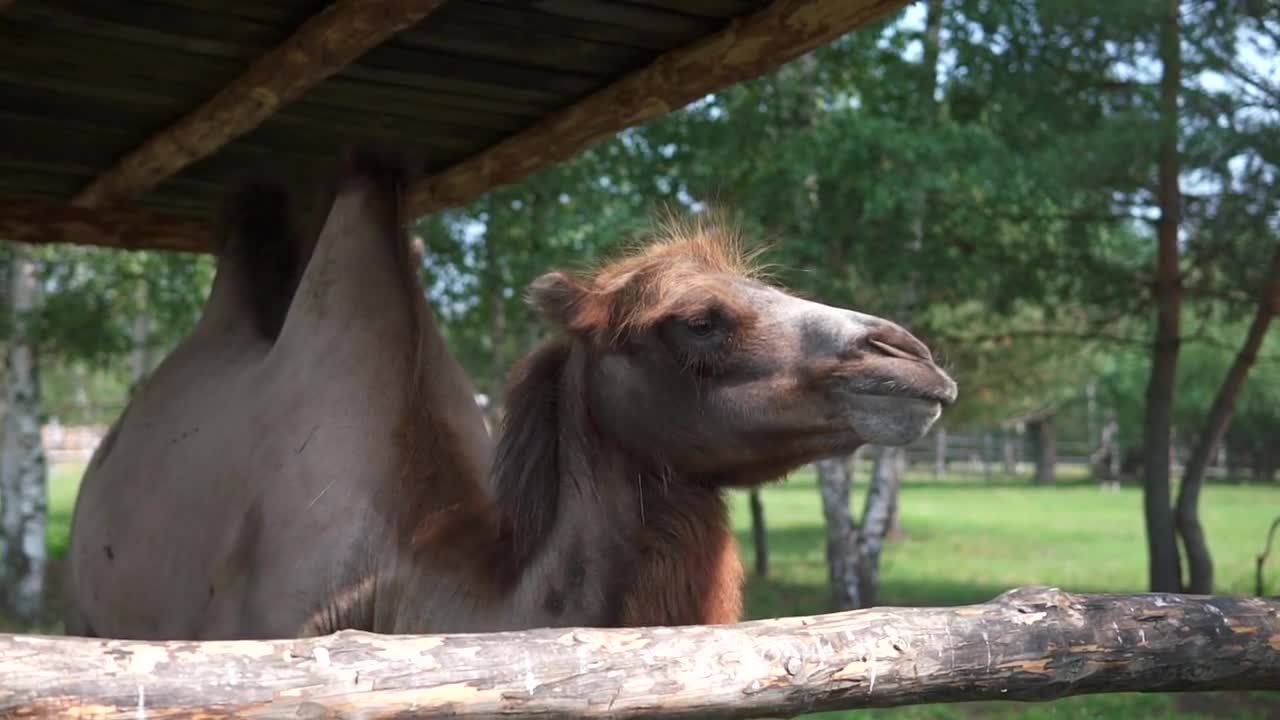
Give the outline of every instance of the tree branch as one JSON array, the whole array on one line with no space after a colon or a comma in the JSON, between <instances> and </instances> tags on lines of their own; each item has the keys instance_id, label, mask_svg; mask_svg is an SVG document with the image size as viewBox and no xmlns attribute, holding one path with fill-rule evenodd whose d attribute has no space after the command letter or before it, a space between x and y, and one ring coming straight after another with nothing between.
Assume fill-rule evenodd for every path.
<instances>
[{"instance_id":1,"label":"tree branch","mask_svg":"<svg viewBox=\"0 0 1280 720\"><path fill-rule=\"evenodd\" d=\"M620 629L557 628L473 635L387 636L351 631L309 639L223 642L150 642L0 635L0 714L18 716L53 714L251 716L288 717L296 715L387 717L403 715L467 717L664 717L751 718L830 710L976 700L1043 700L1097 692L1271 689L1280 672L1280 599L1159 595L1072 594L1049 588L1026 588L979 605L951 608L884 608L718 626Z\"/></svg>"}]
</instances>

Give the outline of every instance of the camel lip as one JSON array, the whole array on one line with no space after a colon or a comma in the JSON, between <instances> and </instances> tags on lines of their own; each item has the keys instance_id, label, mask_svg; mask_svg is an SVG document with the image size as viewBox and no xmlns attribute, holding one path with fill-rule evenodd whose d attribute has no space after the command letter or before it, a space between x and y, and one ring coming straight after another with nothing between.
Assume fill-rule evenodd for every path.
<instances>
[{"instance_id":1,"label":"camel lip","mask_svg":"<svg viewBox=\"0 0 1280 720\"><path fill-rule=\"evenodd\" d=\"M870 390L860 390L856 394L865 396L897 398L923 401L939 405L945 408L953 405L957 397L957 387L954 381L950 381L941 388L918 388L910 387L897 391L885 391L876 389Z\"/></svg>"},{"instance_id":2,"label":"camel lip","mask_svg":"<svg viewBox=\"0 0 1280 720\"><path fill-rule=\"evenodd\" d=\"M958 394L958 383L930 360L895 358L881 358L888 361L869 364L864 360L843 364L833 374L833 379L844 385L845 392L868 397L911 399L935 403L944 407L950 407L956 402Z\"/></svg>"}]
</instances>

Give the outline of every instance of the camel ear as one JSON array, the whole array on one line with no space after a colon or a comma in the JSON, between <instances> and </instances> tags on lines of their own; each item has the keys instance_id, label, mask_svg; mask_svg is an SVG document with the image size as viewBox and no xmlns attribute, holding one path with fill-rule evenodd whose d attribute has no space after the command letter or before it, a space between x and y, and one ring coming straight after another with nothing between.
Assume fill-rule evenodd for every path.
<instances>
[{"instance_id":1,"label":"camel ear","mask_svg":"<svg viewBox=\"0 0 1280 720\"><path fill-rule=\"evenodd\" d=\"M563 272L551 271L534 280L529 289L529 302L538 314L546 320L564 329L573 329L577 324L581 308L588 293L588 288L580 281Z\"/></svg>"}]
</instances>

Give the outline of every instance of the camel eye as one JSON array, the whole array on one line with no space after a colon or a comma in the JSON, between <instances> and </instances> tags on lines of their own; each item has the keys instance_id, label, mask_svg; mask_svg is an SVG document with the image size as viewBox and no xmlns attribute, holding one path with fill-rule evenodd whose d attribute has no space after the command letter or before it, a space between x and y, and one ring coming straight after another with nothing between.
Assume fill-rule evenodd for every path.
<instances>
[{"instance_id":1,"label":"camel eye","mask_svg":"<svg viewBox=\"0 0 1280 720\"><path fill-rule=\"evenodd\" d=\"M715 307L670 315L661 326L660 336L669 349L686 364L699 364L723 353L734 329L732 319Z\"/></svg>"},{"instance_id":2,"label":"camel eye","mask_svg":"<svg viewBox=\"0 0 1280 720\"><path fill-rule=\"evenodd\" d=\"M696 316L685 320L686 327L691 334L700 338L704 338L710 336L715 330L715 325L707 316Z\"/></svg>"}]
</instances>

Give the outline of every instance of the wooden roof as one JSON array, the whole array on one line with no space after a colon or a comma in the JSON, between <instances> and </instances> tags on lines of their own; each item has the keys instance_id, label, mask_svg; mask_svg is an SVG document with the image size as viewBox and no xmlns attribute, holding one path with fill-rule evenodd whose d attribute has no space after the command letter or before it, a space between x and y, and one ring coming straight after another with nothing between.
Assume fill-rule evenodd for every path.
<instances>
[{"instance_id":1,"label":"wooden roof","mask_svg":"<svg viewBox=\"0 0 1280 720\"><path fill-rule=\"evenodd\" d=\"M248 168L328 163L343 142L370 141L405 149L421 162L425 178L413 190L409 206L421 214L467 202L491 189L563 160L625 128L653 119L718 89L754 77L902 6L906 0L235 0L0 0L0 239L198 251L210 250L210 215L231 182Z\"/></svg>"}]
</instances>

